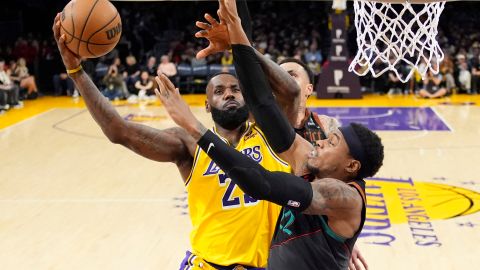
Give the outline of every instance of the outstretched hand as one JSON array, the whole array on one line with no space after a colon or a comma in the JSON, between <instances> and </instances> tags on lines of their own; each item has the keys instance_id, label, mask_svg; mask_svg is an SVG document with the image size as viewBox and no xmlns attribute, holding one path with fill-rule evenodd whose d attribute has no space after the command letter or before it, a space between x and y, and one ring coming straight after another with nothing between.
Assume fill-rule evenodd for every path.
<instances>
[{"instance_id":1,"label":"outstretched hand","mask_svg":"<svg viewBox=\"0 0 480 270\"><path fill-rule=\"evenodd\" d=\"M158 72L155 78L158 85L158 89L155 89L156 96L160 99L168 113L174 122L181 127L191 134L197 140L204 134L200 134L199 127L203 127L193 114L187 104L182 98L179 92L179 89L175 87L168 77L160 72Z\"/></svg>"},{"instance_id":2,"label":"outstretched hand","mask_svg":"<svg viewBox=\"0 0 480 270\"><path fill-rule=\"evenodd\" d=\"M226 25L227 24L241 23L241 20L239 16L237 11L236 0L219 0L219 9L217 12L221 21L225 21Z\"/></svg>"},{"instance_id":3,"label":"outstretched hand","mask_svg":"<svg viewBox=\"0 0 480 270\"><path fill-rule=\"evenodd\" d=\"M81 57L75 54L65 46L65 34L61 35L60 32L61 23L60 18L60 14L62 13L57 13L56 17L55 17L52 29L54 36L56 42L61 56L66 69L74 69L78 67L81 63Z\"/></svg>"},{"instance_id":4,"label":"outstretched hand","mask_svg":"<svg viewBox=\"0 0 480 270\"><path fill-rule=\"evenodd\" d=\"M217 13L221 21L227 25L230 42L232 44L241 44L250 46L250 42L244 31L242 27L241 20L238 14L236 3L236 0L219 0L219 8Z\"/></svg>"},{"instance_id":5,"label":"outstretched hand","mask_svg":"<svg viewBox=\"0 0 480 270\"><path fill-rule=\"evenodd\" d=\"M195 33L195 37L200 38L205 38L210 42L207 48L203 49L197 53L196 58L199 59L204 58L210 55L230 49L230 42L227 25L221 20L219 22L208 13L204 16L208 23L197 21L196 26L203 29Z\"/></svg>"}]
</instances>

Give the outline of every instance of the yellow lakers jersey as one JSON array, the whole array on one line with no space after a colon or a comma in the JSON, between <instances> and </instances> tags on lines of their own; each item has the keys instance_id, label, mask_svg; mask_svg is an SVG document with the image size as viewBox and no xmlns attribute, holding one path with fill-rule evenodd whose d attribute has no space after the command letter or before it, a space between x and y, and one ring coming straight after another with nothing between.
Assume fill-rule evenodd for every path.
<instances>
[{"instance_id":1,"label":"yellow lakers jersey","mask_svg":"<svg viewBox=\"0 0 480 270\"><path fill-rule=\"evenodd\" d=\"M186 186L188 193L188 199L189 211L193 227L190 237L193 253L209 262L220 265L240 264L257 267L265 267L267 263L268 251L280 210L280 206L266 201L256 200L246 194L225 175L221 169L197 146L191 173L186 182ZM290 172L290 167L274 153L268 144L262 132L252 123L246 123L247 127L236 148L240 152L257 162L268 170ZM224 138L216 134L226 142Z\"/></svg>"}]
</instances>

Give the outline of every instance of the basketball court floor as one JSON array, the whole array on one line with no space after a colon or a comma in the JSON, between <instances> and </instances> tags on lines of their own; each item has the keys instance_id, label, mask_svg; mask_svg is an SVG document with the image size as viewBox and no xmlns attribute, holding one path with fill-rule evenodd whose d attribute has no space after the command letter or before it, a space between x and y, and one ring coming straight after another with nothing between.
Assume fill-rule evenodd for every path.
<instances>
[{"instance_id":1,"label":"basketball court floor","mask_svg":"<svg viewBox=\"0 0 480 270\"><path fill-rule=\"evenodd\" d=\"M179 174L173 164L153 162L137 155L121 146L110 143L90 116L81 99L44 97L38 100L25 102L25 108L0 115L0 269L5 270L90 270L177 269L189 244L190 223L188 217L185 191ZM357 242L372 269L404 270L429 269L443 270L458 269L477 269L480 264L480 179L478 172L480 165L480 96L455 96L447 99L422 100L411 97L368 96L362 100L310 100L309 105L313 110L337 117L344 123L351 121L361 122L378 131L386 147L384 166L375 178L367 181L368 205L367 219L362 235ZM163 129L174 125L159 103L134 105L115 103L120 114L127 119ZM205 96L185 96L197 116L206 124L213 125L203 107Z\"/></svg>"}]
</instances>

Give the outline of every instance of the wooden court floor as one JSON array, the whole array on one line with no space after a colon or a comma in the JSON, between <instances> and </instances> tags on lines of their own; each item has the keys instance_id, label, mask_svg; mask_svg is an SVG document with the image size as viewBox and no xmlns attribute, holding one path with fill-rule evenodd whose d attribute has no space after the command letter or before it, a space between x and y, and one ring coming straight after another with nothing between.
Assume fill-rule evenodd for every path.
<instances>
[{"instance_id":1,"label":"wooden court floor","mask_svg":"<svg viewBox=\"0 0 480 270\"><path fill-rule=\"evenodd\" d=\"M81 99L43 97L39 100L26 102L23 110L12 110L0 117L0 270L100 270L177 269L189 244L188 240L190 224L186 207L186 196L180 176L173 165L154 162L143 158L120 146L111 144L87 112ZM346 121L365 121L376 126L386 148L384 166L375 178L367 181L368 204L367 219L363 233L358 242L372 270L478 269L480 264L480 177L478 173L480 166L480 96L459 96L437 100L420 100L410 96L405 97L369 96L361 100L309 100L309 107L325 111ZM125 118L158 128L171 127L173 123L158 103L133 105L116 102L117 110ZM185 97L201 120L210 127L213 123L203 107L205 96L198 95Z\"/></svg>"}]
</instances>

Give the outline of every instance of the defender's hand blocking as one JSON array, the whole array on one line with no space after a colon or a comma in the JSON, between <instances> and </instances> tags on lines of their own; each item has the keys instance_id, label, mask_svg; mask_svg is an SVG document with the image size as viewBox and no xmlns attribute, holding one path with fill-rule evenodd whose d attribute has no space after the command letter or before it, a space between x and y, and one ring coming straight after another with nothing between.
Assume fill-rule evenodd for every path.
<instances>
[{"instance_id":1,"label":"defender's hand blocking","mask_svg":"<svg viewBox=\"0 0 480 270\"><path fill-rule=\"evenodd\" d=\"M155 90L156 95L162 102L165 108L170 116L174 121L178 125L186 130L193 135L193 134L198 126L199 122L195 117L186 103L182 98L179 92L179 89L175 87L168 77L160 72L159 71L155 79L159 87L159 88Z\"/></svg>"},{"instance_id":2,"label":"defender's hand blocking","mask_svg":"<svg viewBox=\"0 0 480 270\"><path fill-rule=\"evenodd\" d=\"M227 27L225 23L221 20L219 22L208 13L204 16L208 23L201 22L197 21L196 26L203 29L195 33L195 37L200 38L205 38L210 42L207 48L203 49L197 53L196 58L199 59L204 58L210 55L230 49L230 41Z\"/></svg>"},{"instance_id":3,"label":"defender's hand blocking","mask_svg":"<svg viewBox=\"0 0 480 270\"><path fill-rule=\"evenodd\" d=\"M221 21L225 21L226 25L227 24L241 23L241 19L238 15L236 4L236 0L219 0L219 8L218 12L217 12L219 16Z\"/></svg>"},{"instance_id":4,"label":"defender's hand blocking","mask_svg":"<svg viewBox=\"0 0 480 270\"><path fill-rule=\"evenodd\" d=\"M245 33L241 23L241 19L238 14L236 3L236 0L219 0L219 9L217 12L220 19L222 21L227 25L230 42L232 44L241 44L249 46L251 45L249 40Z\"/></svg>"},{"instance_id":5,"label":"defender's hand blocking","mask_svg":"<svg viewBox=\"0 0 480 270\"><path fill-rule=\"evenodd\" d=\"M60 17L60 13L57 13L56 17L55 17L52 29L54 36L56 42L61 56L64 64L67 70L71 70L79 67L81 63L81 57L75 54L66 47L65 42L65 33L64 35L60 35L60 30L61 24Z\"/></svg>"}]
</instances>

